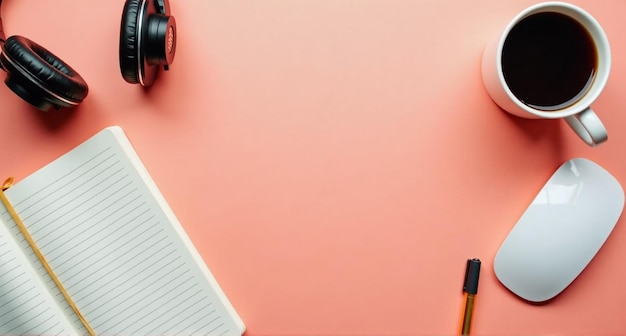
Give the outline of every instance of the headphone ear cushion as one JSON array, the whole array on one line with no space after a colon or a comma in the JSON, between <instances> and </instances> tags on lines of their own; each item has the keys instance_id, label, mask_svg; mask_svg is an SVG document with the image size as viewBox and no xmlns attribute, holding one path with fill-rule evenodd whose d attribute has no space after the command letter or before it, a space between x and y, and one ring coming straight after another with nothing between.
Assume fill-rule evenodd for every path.
<instances>
[{"instance_id":1,"label":"headphone ear cushion","mask_svg":"<svg viewBox=\"0 0 626 336\"><path fill-rule=\"evenodd\" d=\"M120 68L123 78L128 82L134 84L139 82L138 73L139 64L138 49L137 45L138 39L137 23L142 0L127 0L124 7L122 16L120 32L119 58L120 62Z\"/></svg>"},{"instance_id":2,"label":"headphone ear cushion","mask_svg":"<svg viewBox=\"0 0 626 336\"><path fill-rule=\"evenodd\" d=\"M35 85L49 95L56 105L77 105L88 95L88 86L84 79L71 67L54 54L38 44L22 36L11 36L6 41L3 47L2 63L4 68L8 70L12 69L10 76L19 76Z\"/></svg>"}]
</instances>

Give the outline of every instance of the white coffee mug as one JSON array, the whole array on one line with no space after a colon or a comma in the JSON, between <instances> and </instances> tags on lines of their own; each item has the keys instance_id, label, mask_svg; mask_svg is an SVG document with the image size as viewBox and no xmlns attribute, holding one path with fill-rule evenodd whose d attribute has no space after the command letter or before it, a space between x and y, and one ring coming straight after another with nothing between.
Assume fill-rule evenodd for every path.
<instances>
[{"instance_id":1,"label":"white coffee mug","mask_svg":"<svg viewBox=\"0 0 626 336\"><path fill-rule=\"evenodd\" d=\"M536 119L544 118L549 119L563 118L578 135L581 139L591 146L596 146L608 139L606 128L596 114L591 108L591 104L597 99L607 83L611 66L611 54L608 40L600 24L588 13L582 9L571 4L560 2L544 2L532 6L519 13L485 48L482 60L482 76L485 87L492 99L504 110L514 115L525 118ZM513 93L503 71L503 49L512 29L516 28L523 20L540 13L559 13L577 21L587 32L595 48L595 74L578 98L570 103L563 104L551 110L542 109L525 102Z\"/></svg>"}]
</instances>

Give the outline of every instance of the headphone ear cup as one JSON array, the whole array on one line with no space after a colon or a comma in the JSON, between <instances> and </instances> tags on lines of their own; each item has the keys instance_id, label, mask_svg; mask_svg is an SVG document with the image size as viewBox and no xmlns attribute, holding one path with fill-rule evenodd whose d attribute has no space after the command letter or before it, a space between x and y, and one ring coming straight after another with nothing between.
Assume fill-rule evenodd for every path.
<instances>
[{"instance_id":1,"label":"headphone ear cup","mask_svg":"<svg viewBox=\"0 0 626 336\"><path fill-rule=\"evenodd\" d=\"M141 5L141 0L127 0L124 6L121 22L120 35L119 54L120 68L122 76L127 83L135 84L139 83L139 62L141 62L138 55L138 22L137 22Z\"/></svg>"},{"instance_id":2,"label":"headphone ear cup","mask_svg":"<svg viewBox=\"0 0 626 336\"><path fill-rule=\"evenodd\" d=\"M2 53L0 61L7 74L5 82L10 89L27 102L41 110L47 110L51 107L68 107L80 104L88 93L88 85L76 71L54 54L36 43L22 36L10 36L2 47Z\"/></svg>"}]
</instances>

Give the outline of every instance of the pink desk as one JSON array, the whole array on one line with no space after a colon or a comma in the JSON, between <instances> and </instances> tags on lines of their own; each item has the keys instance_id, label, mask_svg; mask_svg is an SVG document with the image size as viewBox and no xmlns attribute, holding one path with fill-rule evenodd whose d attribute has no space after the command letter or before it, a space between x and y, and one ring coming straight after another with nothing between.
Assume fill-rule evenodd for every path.
<instances>
[{"instance_id":1,"label":"pink desk","mask_svg":"<svg viewBox=\"0 0 626 336\"><path fill-rule=\"evenodd\" d=\"M589 148L561 121L529 121L507 116L492 103L481 84L479 63L483 47L496 30L533 1L361 0L171 1L179 32L177 55L172 68L148 92L122 81L118 66L119 24L124 1L32 0L6 0L2 9L7 35L23 34L50 49L79 71L91 86L89 96L75 112L43 115L30 108L4 86L0 86L2 174L22 178L108 125L123 126L153 177L248 327L248 335L455 335L462 307L461 287L466 258L477 257L484 260L473 331L476 335L567 334L615 335L623 332L626 273L626 221L622 219L596 258L569 288L548 305L530 305L510 294L495 278L491 263L499 245L544 182L563 161L580 156L599 162L626 186L626 1L573 0L600 20L612 44L613 66L610 82L594 107L609 130L609 141L598 148Z\"/></svg>"}]
</instances>

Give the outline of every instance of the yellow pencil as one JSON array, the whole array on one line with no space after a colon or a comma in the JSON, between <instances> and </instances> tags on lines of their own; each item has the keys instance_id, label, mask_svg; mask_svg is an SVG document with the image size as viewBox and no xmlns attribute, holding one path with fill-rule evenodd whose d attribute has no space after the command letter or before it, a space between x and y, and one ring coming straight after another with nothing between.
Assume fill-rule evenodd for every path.
<instances>
[{"instance_id":1,"label":"yellow pencil","mask_svg":"<svg viewBox=\"0 0 626 336\"><path fill-rule=\"evenodd\" d=\"M95 335L95 333L77 307L62 285L60 281L53 271L34 241L32 237L18 215L16 211L6 196L4 192L6 189L10 188L13 182L13 178L9 177L2 185L0 189L0 199L8 211L20 231L39 260L51 278L55 283L63 296L86 329L89 335Z\"/></svg>"}]
</instances>

